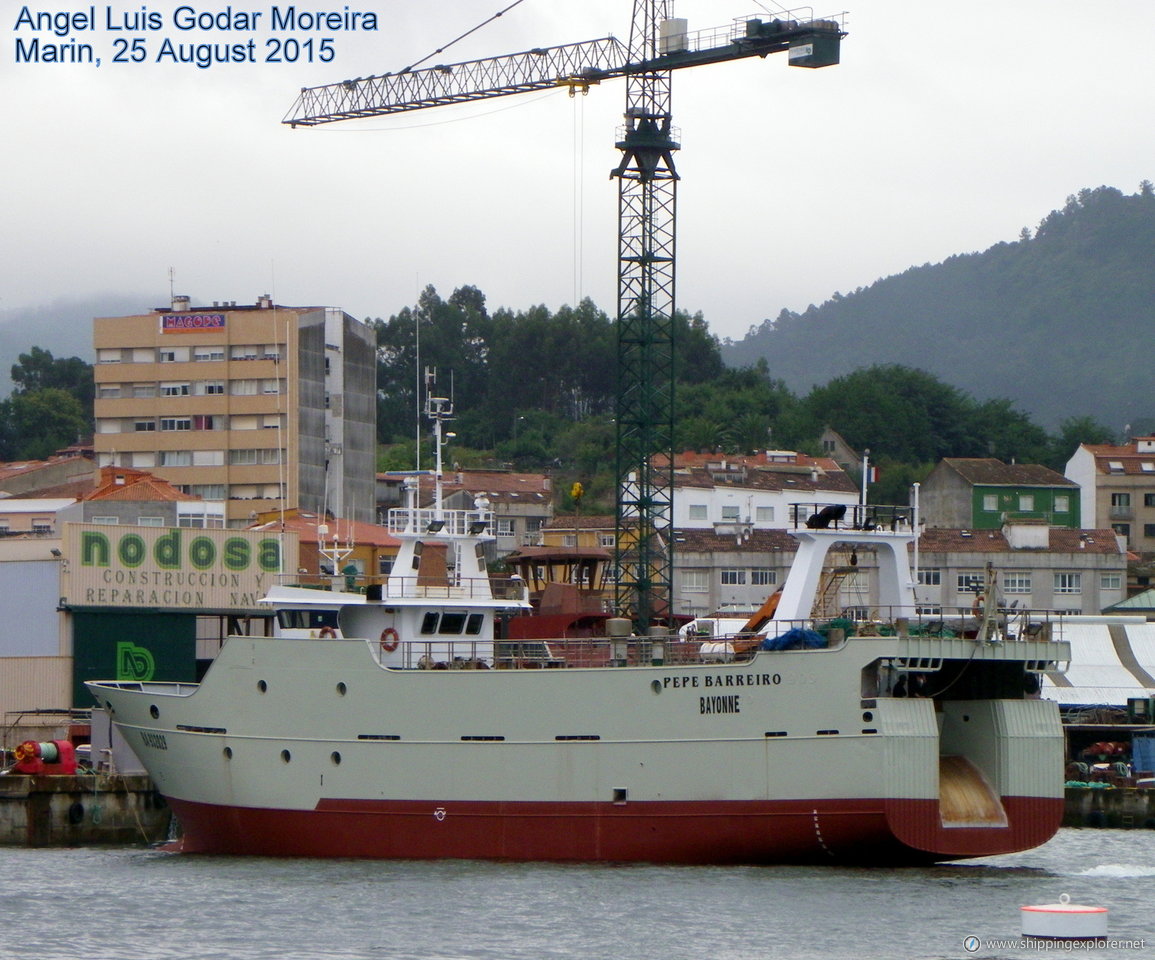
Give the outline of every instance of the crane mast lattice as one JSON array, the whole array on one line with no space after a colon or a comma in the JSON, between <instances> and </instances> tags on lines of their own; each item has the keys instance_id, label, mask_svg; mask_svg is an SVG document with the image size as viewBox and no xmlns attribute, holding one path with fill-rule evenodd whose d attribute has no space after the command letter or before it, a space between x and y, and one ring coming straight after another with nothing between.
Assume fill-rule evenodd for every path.
<instances>
[{"instance_id":1,"label":"crane mast lattice","mask_svg":"<svg viewBox=\"0 0 1155 960\"><path fill-rule=\"evenodd\" d=\"M619 615L629 617L641 631L672 613L675 250L677 174L673 157L678 148L671 110L671 73L675 69L787 51L790 66L821 67L838 63L843 29L841 16L821 19L785 13L776 18L744 17L725 27L689 34L684 21L671 18L672 0L635 0L628 46L611 37L496 57L360 78L302 90L283 122L295 127L384 115L558 87L587 90L593 84L620 77L626 79L625 125L616 143L622 158L610 175L618 181L619 204L617 337L618 385L616 397L616 601Z\"/></svg>"}]
</instances>

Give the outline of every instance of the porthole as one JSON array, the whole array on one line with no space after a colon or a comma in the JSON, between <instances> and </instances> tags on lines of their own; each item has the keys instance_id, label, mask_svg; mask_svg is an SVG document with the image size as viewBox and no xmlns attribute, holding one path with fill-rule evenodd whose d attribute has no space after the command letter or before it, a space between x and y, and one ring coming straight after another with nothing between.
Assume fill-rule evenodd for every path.
<instances>
[{"instance_id":1,"label":"porthole","mask_svg":"<svg viewBox=\"0 0 1155 960\"><path fill-rule=\"evenodd\" d=\"M233 752L231 747L226 746L222 751L223 755L226 760L231 760L233 756Z\"/></svg>"},{"instance_id":2,"label":"porthole","mask_svg":"<svg viewBox=\"0 0 1155 960\"><path fill-rule=\"evenodd\" d=\"M336 686L336 691L339 696L345 696L347 692L347 685L343 682L339 682Z\"/></svg>"},{"instance_id":3,"label":"porthole","mask_svg":"<svg viewBox=\"0 0 1155 960\"><path fill-rule=\"evenodd\" d=\"M340 753L336 751L333 751L330 758L333 765L340 765L342 758Z\"/></svg>"},{"instance_id":4,"label":"porthole","mask_svg":"<svg viewBox=\"0 0 1155 960\"><path fill-rule=\"evenodd\" d=\"M151 705L149 709L150 714L153 719L158 719L160 714L157 705Z\"/></svg>"},{"instance_id":5,"label":"porthole","mask_svg":"<svg viewBox=\"0 0 1155 960\"><path fill-rule=\"evenodd\" d=\"M289 750L283 749L280 754L282 762L288 764L291 760L291 754Z\"/></svg>"},{"instance_id":6,"label":"porthole","mask_svg":"<svg viewBox=\"0 0 1155 960\"><path fill-rule=\"evenodd\" d=\"M869 711L865 711L862 716L863 722L870 723L873 719L873 713Z\"/></svg>"},{"instance_id":7,"label":"porthole","mask_svg":"<svg viewBox=\"0 0 1155 960\"><path fill-rule=\"evenodd\" d=\"M655 679L651 683L651 690L655 695L660 694L662 690L662 686L660 681Z\"/></svg>"},{"instance_id":8,"label":"porthole","mask_svg":"<svg viewBox=\"0 0 1155 960\"><path fill-rule=\"evenodd\" d=\"M257 688L260 693L264 694L267 690L267 683L263 680L259 680L257 683Z\"/></svg>"}]
</instances>

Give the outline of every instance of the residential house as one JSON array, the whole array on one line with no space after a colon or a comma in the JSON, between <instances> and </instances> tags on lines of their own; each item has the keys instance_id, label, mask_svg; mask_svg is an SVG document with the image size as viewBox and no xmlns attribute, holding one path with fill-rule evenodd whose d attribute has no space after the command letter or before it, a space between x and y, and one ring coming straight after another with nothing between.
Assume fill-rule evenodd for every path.
<instances>
[{"instance_id":1,"label":"residential house","mask_svg":"<svg viewBox=\"0 0 1155 960\"><path fill-rule=\"evenodd\" d=\"M1081 489L1081 513L1088 524L1100 527L1108 526L1125 539L1130 550L1143 554L1155 553L1155 436L1133 438L1125 445L1081 444L1067 463L1064 474Z\"/></svg>"},{"instance_id":2,"label":"residential house","mask_svg":"<svg viewBox=\"0 0 1155 960\"><path fill-rule=\"evenodd\" d=\"M995 458L945 458L937 464L920 488L921 517L929 527L999 530L1008 522L1039 521L1055 526L1080 529L1082 516L1078 483L1042 465L1005 463Z\"/></svg>"},{"instance_id":3,"label":"residential house","mask_svg":"<svg viewBox=\"0 0 1155 960\"><path fill-rule=\"evenodd\" d=\"M366 521L373 519L373 472L376 447L375 342L368 326L334 307L281 307L264 295L251 305L228 303L193 308L186 297L173 297L171 305L136 316L95 318L96 383L94 447L98 464L152 470L184 491L225 505L226 526L243 527L264 510L297 507L315 512L328 511Z\"/></svg>"},{"instance_id":4,"label":"residential house","mask_svg":"<svg viewBox=\"0 0 1155 960\"><path fill-rule=\"evenodd\" d=\"M970 613L978 593L985 588L988 563L996 575L996 592L1001 605L1072 614L1097 615L1125 598L1127 556L1112 529L1076 530L1039 524L1009 524L998 530L925 528L919 540L917 593L924 612L951 616Z\"/></svg>"},{"instance_id":5,"label":"residential house","mask_svg":"<svg viewBox=\"0 0 1155 960\"><path fill-rule=\"evenodd\" d=\"M100 469L98 484L73 503L58 511L59 522L200 528L224 526L224 504L182 492L177 487L147 471L121 467L106 466Z\"/></svg>"},{"instance_id":6,"label":"residential house","mask_svg":"<svg viewBox=\"0 0 1155 960\"><path fill-rule=\"evenodd\" d=\"M683 453L675 456L673 525L675 529L709 529L734 531L735 525L751 529L784 529L792 524L791 505L801 505L806 513L823 504L855 504L860 499L856 484L832 459L811 457L791 451L764 451L754 456L722 456L715 454Z\"/></svg>"}]
</instances>

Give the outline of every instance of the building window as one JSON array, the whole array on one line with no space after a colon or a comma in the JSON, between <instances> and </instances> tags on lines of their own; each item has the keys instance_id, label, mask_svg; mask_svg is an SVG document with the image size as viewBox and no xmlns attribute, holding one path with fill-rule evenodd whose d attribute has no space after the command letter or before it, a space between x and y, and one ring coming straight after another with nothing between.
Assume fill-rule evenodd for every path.
<instances>
[{"instance_id":1,"label":"building window","mask_svg":"<svg viewBox=\"0 0 1155 960\"><path fill-rule=\"evenodd\" d=\"M98 364L111 363L120 363L122 360L122 352L121 348L114 348L110 349L97 349L97 360Z\"/></svg>"},{"instance_id":2,"label":"building window","mask_svg":"<svg viewBox=\"0 0 1155 960\"><path fill-rule=\"evenodd\" d=\"M192 466L224 466L225 452L222 450L193 450Z\"/></svg>"},{"instance_id":3,"label":"building window","mask_svg":"<svg viewBox=\"0 0 1155 960\"><path fill-rule=\"evenodd\" d=\"M94 516L90 522L94 524L117 525L120 523L119 518L115 516Z\"/></svg>"},{"instance_id":4,"label":"building window","mask_svg":"<svg viewBox=\"0 0 1155 960\"><path fill-rule=\"evenodd\" d=\"M755 509L755 518L756 522L765 523L772 523L775 518L775 510L773 506L757 506Z\"/></svg>"},{"instance_id":5,"label":"building window","mask_svg":"<svg viewBox=\"0 0 1155 960\"><path fill-rule=\"evenodd\" d=\"M1155 493L1148 493L1144 495L1144 507L1155 507Z\"/></svg>"},{"instance_id":6,"label":"building window","mask_svg":"<svg viewBox=\"0 0 1155 960\"><path fill-rule=\"evenodd\" d=\"M1111 506L1115 507L1126 508L1131 506L1131 498L1130 493L1124 492L1111 493Z\"/></svg>"},{"instance_id":7,"label":"building window","mask_svg":"<svg viewBox=\"0 0 1155 960\"><path fill-rule=\"evenodd\" d=\"M614 533L601 533L599 536L599 546L605 549L613 549L616 545L616 538Z\"/></svg>"},{"instance_id":8,"label":"building window","mask_svg":"<svg viewBox=\"0 0 1155 960\"><path fill-rule=\"evenodd\" d=\"M229 452L229 463L232 465L254 465L258 463L258 455L259 451L255 449L234 449Z\"/></svg>"},{"instance_id":9,"label":"building window","mask_svg":"<svg viewBox=\"0 0 1155 960\"><path fill-rule=\"evenodd\" d=\"M151 432L156 430L156 424L155 420L149 420L139 421L134 421L134 432Z\"/></svg>"},{"instance_id":10,"label":"building window","mask_svg":"<svg viewBox=\"0 0 1155 960\"><path fill-rule=\"evenodd\" d=\"M1054 511L1057 513L1067 513L1070 509L1070 500L1069 495L1060 494L1054 496Z\"/></svg>"},{"instance_id":11,"label":"building window","mask_svg":"<svg viewBox=\"0 0 1155 960\"><path fill-rule=\"evenodd\" d=\"M1054 592L1057 594L1077 594L1081 593L1081 573L1054 573Z\"/></svg>"},{"instance_id":12,"label":"building window","mask_svg":"<svg viewBox=\"0 0 1155 960\"><path fill-rule=\"evenodd\" d=\"M776 571L768 568L753 568L751 571L751 584L757 586L766 586L775 584L777 581L777 576Z\"/></svg>"},{"instance_id":13,"label":"building window","mask_svg":"<svg viewBox=\"0 0 1155 960\"><path fill-rule=\"evenodd\" d=\"M160 465L163 467L192 466L192 451L172 451L160 451Z\"/></svg>"},{"instance_id":14,"label":"building window","mask_svg":"<svg viewBox=\"0 0 1155 960\"><path fill-rule=\"evenodd\" d=\"M737 505L724 505L721 509L721 517L723 521L738 521L740 518L740 507Z\"/></svg>"},{"instance_id":15,"label":"building window","mask_svg":"<svg viewBox=\"0 0 1155 960\"><path fill-rule=\"evenodd\" d=\"M496 518L496 535L500 537L513 537L515 533L514 526L514 520L511 518Z\"/></svg>"},{"instance_id":16,"label":"building window","mask_svg":"<svg viewBox=\"0 0 1155 960\"><path fill-rule=\"evenodd\" d=\"M563 537L563 545L569 547L577 547L577 534L565 534Z\"/></svg>"},{"instance_id":17,"label":"building window","mask_svg":"<svg viewBox=\"0 0 1155 960\"><path fill-rule=\"evenodd\" d=\"M239 345L231 347L230 359L235 360L256 360L258 356L258 348L254 345Z\"/></svg>"},{"instance_id":18,"label":"building window","mask_svg":"<svg viewBox=\"0 0 1155 960\"><path fill-rule=\"evenodd\" d=\"M223 347L213 346L194 347L194 361L199 362L224 361L224 356Z\"/></svg>"},{"instance_id":19,"label":"building window","mask_svg":"<svg viewBox=\"0 0 1155 960\"><path fill-rule=\"evenodd\" d=\"M230 393L235 396L253 396L257 395L259 382L254 379L240 379L231 381L230 386Z\"/></svg>"},{"instance_id":20,"label":"building window","mask_svg":"<svg viewBox=\"0 0 1155 960\"><path fill-rule=\"evenodd\" d=\"M165 520L163 517L153 516L142 516L137 518L137 525L159 527L165 526Z\"/></svg>"},{"instance_id":21,"label":"building window","mask_svg":"<svg viewBox=\"0 0 1155 960\"><path fill-rule=\"evenodd\" d=\"M996 512L998 509L998 497L994 494L987 494L983 496L983 504L982 509L986 512Z\"/></svg>"},{"instance_id":22,"label":"building window","mask_svg":"<svg viewBox=\"0 0 1155 960\"><path fill-rule=\"evenodd\" d=\"M190 384L186 382L169 382L167 383L161 383L160 388L161 396L165 397L188 396L190 392Z\"/></svg>"},{"instance_id":23,"label":"building window","mask_svg":"<svg viewBox=\"0 0 1155 960\"><path fill-rule=\"evenodd\" d=\"M1117 590L1122 588L1122 578L1121 574L1102 574L1100 577L1100 589L1105 590Z\"/></svg>"},{"instance_id":24,"label":"building window","mask_svg":"<svg viewBox=\"0 0 1155 960\"><path fill-rule=\"evenodd\" d=\"M941 585L941 570L938 568L923 568L918 570L917 579L918 584L925 586L937 586Z\"/></svg>"},{"instance_id":25,"label":"building window","mask_svg":"<svg viewBox=\"0 0 1155 960\"><path fill-rule=\"evenodd\" d=\"M224 381L204 381L199 384L198 395L223 395L225 392Z\"/></svg>"},{"instance_id":26,"label":"building window","mask_svg":"<svg viewBox=\"0 0 1155 960\"><path fill-rule=\"evenodd\" d=\"M161 425L160 429L163 431L186 431L191 430L191 418L187 417L179 417L177 418L161 418Z\"/></svg>"},{"instance_id":27,"label":"building window","mask_svg":"<svg viewBox=\"0 0 1155 960\"><path fill-rule=\"evenodd\" d=\"M204 528L206 525L205 517L201 516L193 516L183 515L178 518L178 526L186 528Z\"/></svg>"},{"instance_id":28,"label":"building window","mask_svg":"<svg viewBox=\"0 0 1155 960\"><path fill-rule=\"evenodd\" d=\"M224 417L219 415L197 415L192 418L192 429L197 430L209 430L224 429Z\"/></svg>"},{"instance_id":29,"label":"building window","mask_svg":"<svg viewBox=\"0 0 1155 960\"><path fill-rule=\"evenodd\" d=\"M1007 594L1029 594L1032 589L1032 577L1030 573L1014 572L1008 572L1003 574L1003 592Z\"/></svg>"},{"instance_id":30,"label":"building window","mask_svg":"<svg viewBox=\"0 0 1155 960\"><path fill-rule=\"evenodd\" d=\"M977 593L984 589L985 583L985 574L978 571L963 571L958 573L956 581L957 589L961 593Z\"/></svg>"},{"instance_id":31,"label":"building window","mask_svg":"<svg viewBox=\"0 0 1155 960\"><path fill-rule=\"evenodd\" d=\"M1018 510L1021 512L1031 512L1035 509L1034 502L1034 496L1030 494L1020 494L1018 498Z\"/></svg>"},{"instance_id":32,"label":"building window","mask_svg":"<svg viewBox=\"0 0 1155 960\"><path fill-rule=\"evenodd\" d=\"M939 617L943 614L941 605L935 605L922 605L916 606L916 615L930 617Z\"/></svg>"},{"instance_id":33,"label":"building window","mask_svg":"<svg viewBox=\"0 0 1155 960\"><path fill-rule=\"evenodd\" d=\"M185 362L189 360L190 356L190 351L188 347L178 347L169 349L158 349L157 354L157 360L162 363L181 362Z\"/></svg>"},{"instance_id":34,"label":"building window","mask_svg":"<svg viewBox=\"0 0 1155 960\"><path fill-rule=\"evenodd\" d=\"M709 570L698 568L691 568L683 571L682 576L682 586L684 591L691 592L708 592L709 588Z\"/></svg>"},{"instance_id":35,"label":"building window","mask_svg":"<svg viewBox=\"0 0 1155 960\"><path fill-rule=\"evenodd\" d=\"M688 516L690 520L708 520L708 514L707 505L701 504L690 504L688 511Z\"/></svg>"},{"instance_id":36,"label":"building window","mask_svg":"<svg viewBox=\"0 0 1155 960\"><path fill-rule=\"evenodd\" d=\"M225 500L225 486L222 484L190 484L187 491L194 496L199 496L205 500Z\"/></svg>"},{"instance_id":37,"label":"building window","mask_svg":"<svg viewBox=\"0 0 1155 960\"><path fill-rule=\"evenodd\" d=\"M1155 524L1144 524L1144 537L1149 538L1155 537Z\"/></svg>"},{"instance_id":38,"label":"building window","mask_svg":"<svg viewBox=\"0 0 1155 960\"><path fill-rule=\"evenodd\" d=\"M121 394L121 389L119 385L107 386L102 385L99 389L99 397L102 399L110 399L119 398Z\"/></svg>"},{"instance_id":39,"label":"building window","mask_svg":"<svg viewBox=\"0 0 1155 960\"><path fill-rule=\"evenodd\" d=\"M53 526L51 521L45 520L33 520L31 524L31 531L34 533L42 534L53 533Z\"/></svg>"},{"instance_id":40,"label":"building window","mask_svg":"<svg viewBox=\"0 0 1155 960\"><path fill-rule=\"evenodd\" d=\"M134 398L152 398L156 396L157 387L156 384L135 384L132 389L132 394Z\"/></svg>"},{"instance_id":41,"label":"building window","mask_svg":"<svg viewBox=\"0 0 1155 960\"><path fill-rule=\"evenodd\" d=\"M721 581L722 585L745 585L747 581L746 569L730 568L725 568L721 570Z\"/></svg>"}]
</instances>

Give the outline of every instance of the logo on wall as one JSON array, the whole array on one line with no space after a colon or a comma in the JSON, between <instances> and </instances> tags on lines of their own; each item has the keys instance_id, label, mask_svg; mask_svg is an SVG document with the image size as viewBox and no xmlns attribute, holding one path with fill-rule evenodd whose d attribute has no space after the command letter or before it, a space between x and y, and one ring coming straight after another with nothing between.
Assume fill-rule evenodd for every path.
<instances>
[{"instance_id":1,"label":"logo on wall","mask_svg":"<svg viewBox=\"0 0 1155 960\"><path fill-rule=\"evenodd\" d=\"M155 671L155 661L151 652L147 649L136 645L129 641L122 641L117 643L117 681L148 681L153 678Z\"/></svg>"}]
</instances>

